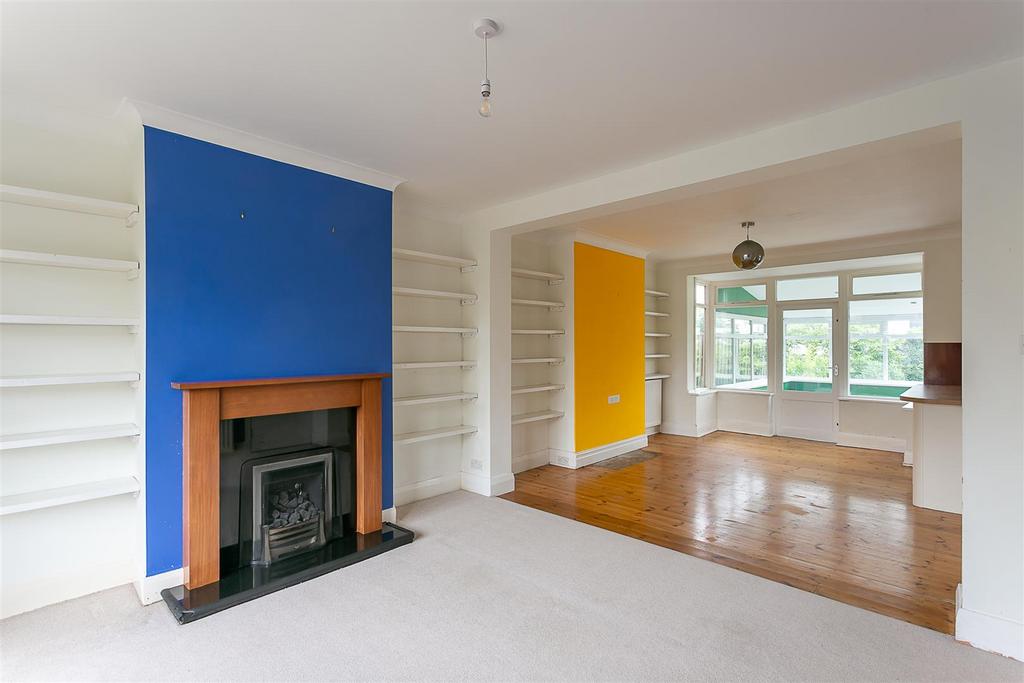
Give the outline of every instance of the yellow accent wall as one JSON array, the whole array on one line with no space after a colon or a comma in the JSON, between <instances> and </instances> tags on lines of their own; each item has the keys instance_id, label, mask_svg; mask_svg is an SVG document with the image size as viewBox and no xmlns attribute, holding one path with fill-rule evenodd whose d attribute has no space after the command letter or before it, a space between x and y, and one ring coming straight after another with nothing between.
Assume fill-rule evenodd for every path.
<instances>
[{"instance_id":1,"label":"yellow accent wall","mask_svg":"<svg viewBox=\"0 0 1024 683\"><path fill-rule=\"evenodd\" d=\"M574 246L574 322L575 448L578 452L642 435L644 431L644 260L639 258L577 242ZM608 397L617 394L621 397L617 404L608 404Z\"/></svg>"}]
</instances>

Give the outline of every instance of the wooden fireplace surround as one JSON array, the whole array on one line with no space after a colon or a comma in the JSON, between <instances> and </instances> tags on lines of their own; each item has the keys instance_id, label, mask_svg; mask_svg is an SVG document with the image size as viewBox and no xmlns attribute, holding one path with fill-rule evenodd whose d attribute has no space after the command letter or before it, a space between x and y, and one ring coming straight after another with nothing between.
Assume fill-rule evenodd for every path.
<instances>
[{"instance_id":1,"label":"wooden fireplace surround","mask_svg":"<svg viewBox=\"0 0 1024 683\"><path fill-rule=\"evenodd\" d=\"M190 590L216 582L220 577L220 420L337 408L356 407L356 482L355 525L357 533L364 534L381 530L382 466L382 379L390 375L384 373L198 382L173 382L172 387L183 392L183 566L185 586Z\"/></svg>"}]
</instances>

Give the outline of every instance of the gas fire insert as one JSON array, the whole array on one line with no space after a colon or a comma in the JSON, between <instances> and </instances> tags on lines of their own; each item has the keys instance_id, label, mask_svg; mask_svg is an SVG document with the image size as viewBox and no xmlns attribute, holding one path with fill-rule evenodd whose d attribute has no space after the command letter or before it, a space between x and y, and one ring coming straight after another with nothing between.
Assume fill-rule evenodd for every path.
<instances>
[{"instance_id":1,"label":"gas fire insert","mask_svg":"<svg viewBox=\"0 0 1024 683\"><path fill-rule=\"evenodd\" d=\"M326 526L329 511L333 510L333 452L329 450L318 453L305 454L300 457L252 466L253 513L252 518L252 564L267 565L284 557L322 547L327 541Z\"/></svg>"}]
</instances>

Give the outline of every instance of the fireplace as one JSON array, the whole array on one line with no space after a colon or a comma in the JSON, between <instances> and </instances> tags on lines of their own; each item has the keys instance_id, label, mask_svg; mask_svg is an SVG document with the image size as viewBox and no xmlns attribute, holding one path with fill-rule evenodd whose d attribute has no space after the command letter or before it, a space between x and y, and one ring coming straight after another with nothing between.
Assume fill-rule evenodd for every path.
<instances>
[{"instance_id":1,"label":"fireplace","mask_svg":"<svg viewBox=\"0 0 1024 683\"><path fill-rule=\"evenodd\" d=\"M381 380L385 375L351 375L173 384L183 392L183 564L185 585L161 593L178 622L185 623L376 555L414 540L412 532L381 521Z\"/></svg>"}]
</instances>

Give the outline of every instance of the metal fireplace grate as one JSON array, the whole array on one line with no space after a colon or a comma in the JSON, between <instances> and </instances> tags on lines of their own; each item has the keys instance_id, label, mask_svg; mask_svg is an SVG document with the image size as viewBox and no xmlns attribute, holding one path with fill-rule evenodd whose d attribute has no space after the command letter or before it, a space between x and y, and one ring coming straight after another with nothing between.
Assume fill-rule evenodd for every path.
<instances>
[{"instance_id":1,"label":"metal fireplace grate","mask_svg":"<svg viewBox=\"0 0 1024 683\"><path fill-rule=\"evenodd\" d=\"M252 564L267 565L284 557L322 547L326 544L326 528L329 511L333 510L333 450L304 454L294 458L253 466L252 471L252 546Z\"/></svg>"}]
</instances>

